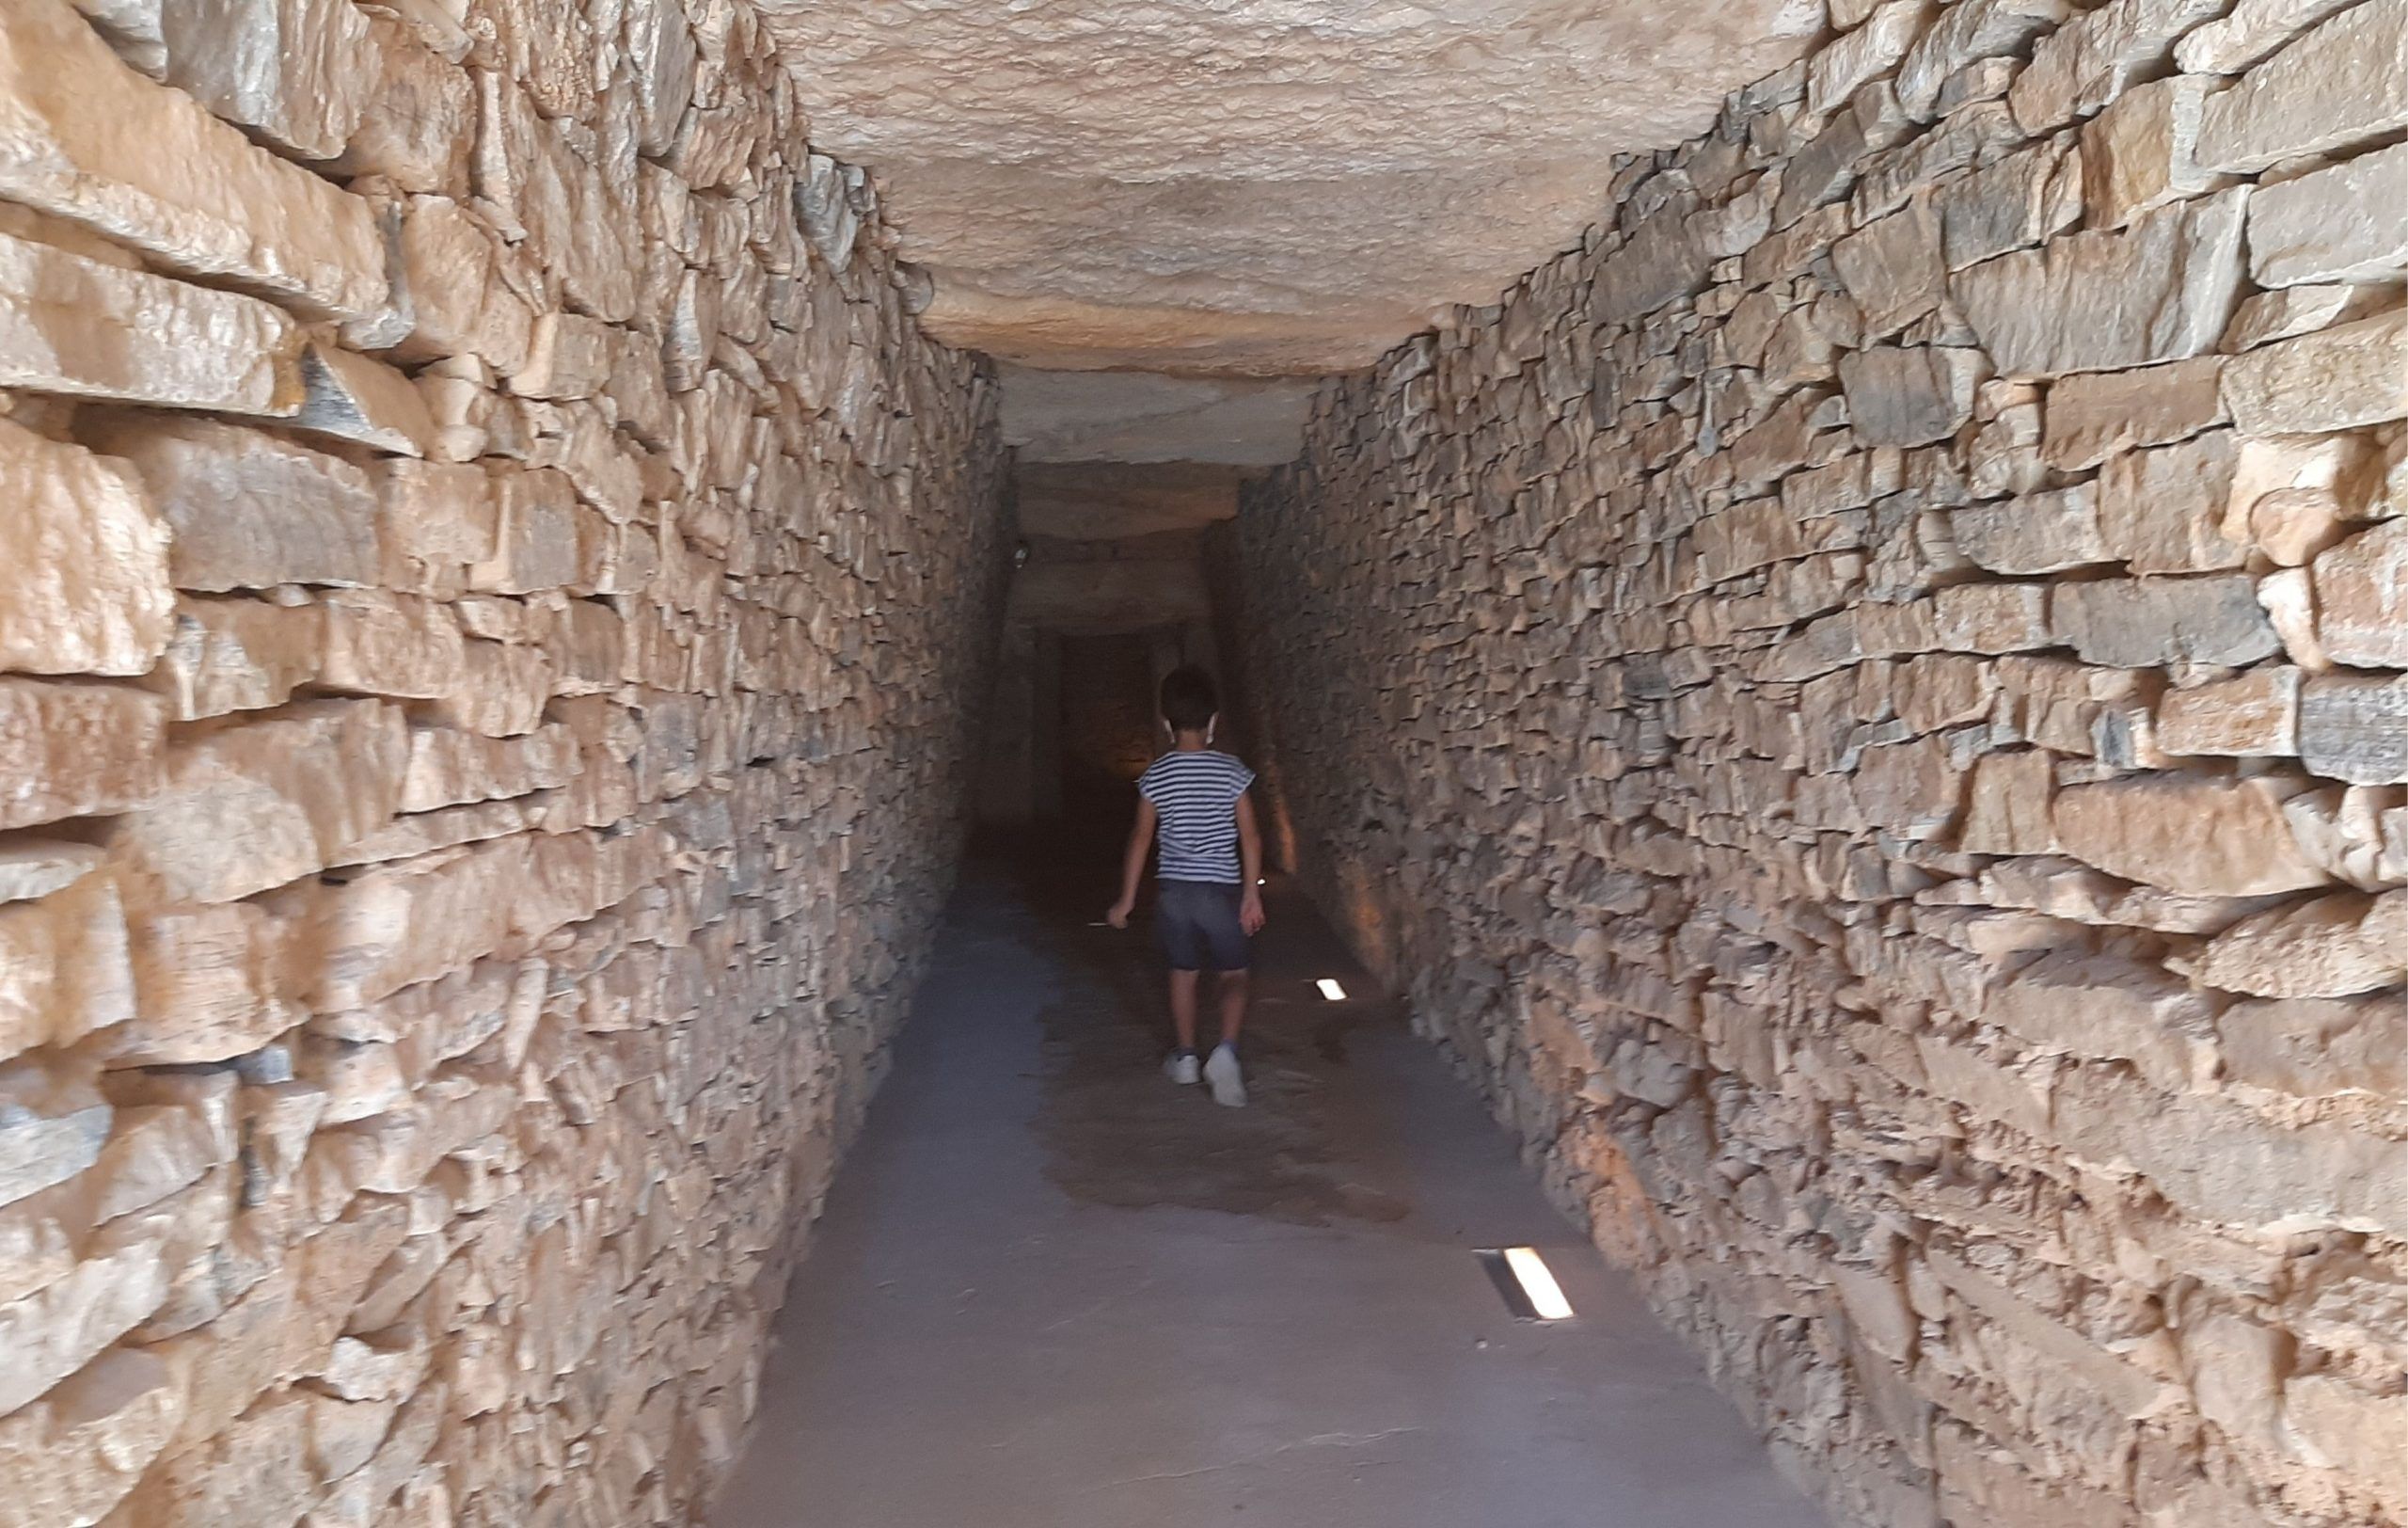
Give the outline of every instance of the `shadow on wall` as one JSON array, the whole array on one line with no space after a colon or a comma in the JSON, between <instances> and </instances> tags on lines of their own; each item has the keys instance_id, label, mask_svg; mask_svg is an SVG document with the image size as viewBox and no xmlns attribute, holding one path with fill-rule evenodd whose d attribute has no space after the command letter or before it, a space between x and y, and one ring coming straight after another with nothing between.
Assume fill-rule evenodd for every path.
<instances>
[{"instance_id":1,"label":"shadow on wall","mask_svg":"<svg viewBox=\"0 0 2408 1528\"><path fill-rule=\"evenodd\" d=\"M1252 677L1261 674L1264 658L1256 647L1260 623L1249 605L1252 592L1243 575L1234 521L1210 526L1203 534L1201 558L1217 650L1225 661L1214 675L1220 685L1228 746L1256 771L1255 807L1263 831L1266 864L1283 873L1296 873L1302 863L1298 831L1287 791L1282 761Z\"/></svg>"},{"instance_id":2,"label":"shadow on wall","mask_svg":"<svg viewBox=\"0 0 2408 1528\"><path fill-rule=\"evenodd\" d=\"M1066 810L1127 806L1136 779L1160 750L1160 733L1155 722L1156 649L1167 644L1176 652L1177 632L1145 632L1101 636L1067 636L1059 639L1060 794Z\"/></svg>"}]
</instances>

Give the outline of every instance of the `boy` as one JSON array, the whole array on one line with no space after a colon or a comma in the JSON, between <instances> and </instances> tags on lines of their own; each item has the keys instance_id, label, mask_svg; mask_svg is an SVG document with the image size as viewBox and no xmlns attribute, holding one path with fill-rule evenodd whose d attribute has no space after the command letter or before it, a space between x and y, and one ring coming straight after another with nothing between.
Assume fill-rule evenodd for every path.
<instances>
[{"instance_id":1,"label":"boy","mask_svg":"<svg viewBox=\"0 0 2408 1528\"><path fill-rule=\"evenodd\" d=\"M1159 836L1157 931L1170 967L1169 995L1177 1045L1164 1068L1175 1084L1209 1083L1216 1104L1243 1107L1247 1098L1235 1049L1247 998L1248 938L1265 923L1259 889L1261 847L1247 790L1256 776L1238 758L1211 749L1217 720L1217 698L1211 677L1193 666L1177 669L1162 680L1159 708L1174 747L1153 762L1139 779L1140 803L1125 855L1122 894L1106 916L1114 928L1127 928L1151 841ZM1196 1004L1200 969L1208 963L1219 973L1220 1043L1199 1068L1196 1048Z\"/></svg>"}]
</instances>

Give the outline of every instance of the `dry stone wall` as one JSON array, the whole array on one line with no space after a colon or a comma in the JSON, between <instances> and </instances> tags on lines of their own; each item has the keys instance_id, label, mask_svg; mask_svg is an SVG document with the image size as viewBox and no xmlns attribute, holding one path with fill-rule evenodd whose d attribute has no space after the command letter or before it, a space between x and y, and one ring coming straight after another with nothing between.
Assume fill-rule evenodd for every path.
<instances>
[{"instance_id":1,"label":"dry stone wall","mask_svg":"<svg viewBox=\"0 0 2408 1528\"><path fill-rule=\"evenodd\" d=\"M990 379L915 328L927 286L895 262L863 176L809 151L790 76L749 8L721 0L6 0L0 18L0 1525L617 1525L695 1521L749 1415L768 1315L918 966L958 839L970 722L1002 593L1001 451Z\"/></svg>"},{"instance_id":2,"label":"dry stone wall","mask_svg":"<svg viewBox=\"0 0 2408 1528\"><path fill-rule=\"evenodd\" d=\"M1504 299L1323 390L1301 460L1247 496L1241 518L1246 668L1319 895L1543 1157L1555 1186L1843 1521L1895 1528L2362 1528L2408 1520L2408 0L1843 1L1811 58L1735 96L1705 137L1625 165L1605 221Z\"/></svg>"}]
</instances>

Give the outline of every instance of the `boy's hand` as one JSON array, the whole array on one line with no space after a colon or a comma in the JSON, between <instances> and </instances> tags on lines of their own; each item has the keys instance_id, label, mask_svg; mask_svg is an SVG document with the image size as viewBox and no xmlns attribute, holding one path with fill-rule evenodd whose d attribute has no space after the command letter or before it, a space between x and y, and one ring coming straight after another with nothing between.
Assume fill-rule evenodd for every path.
<instances>
[{"instance_id":1,"label":"boy's hand","mask_svg":"<svg viewBox=\"0 0 2408 1528\"><path fill-rule=\"evenodd\" d=\"M1267 920L1259 892L1250 888L1242 897L1240 918L1243 931L1249 936L1259 932Z\"/></svg>"},{"instance_id":2,"label":"boy's hand","mask_svg":"<svg viewBox=\"0 0 2408 1528\"><path fill-rule=\"evenodd\" d=\"M1116 929L1126 929L1131 915L1133 910L1133 902L1125 899L1115 903L1106 913L1106 921Z\"/></svg>"}]
</instances>

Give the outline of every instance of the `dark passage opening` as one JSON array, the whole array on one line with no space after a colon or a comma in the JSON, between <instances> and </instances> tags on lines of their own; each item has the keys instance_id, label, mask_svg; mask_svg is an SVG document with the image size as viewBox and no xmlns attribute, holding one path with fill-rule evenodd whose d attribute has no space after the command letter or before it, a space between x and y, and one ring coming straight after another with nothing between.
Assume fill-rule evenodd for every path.
<instances>
[{"instance_id":1,"label":"dark passage opening","mask_svg":"<svg viewBox=\"0 0 2408 1528\"><path fill-rule=\"evenodd\" d=\"M1133 783L1160 749L1160 732L1154 722L1155 643L1146 633L1062 637L1059 685L1062 800L1066 813L1075 816L1092 812L1124 813L1133 802Z\"/></svg>"}]
</instances>

